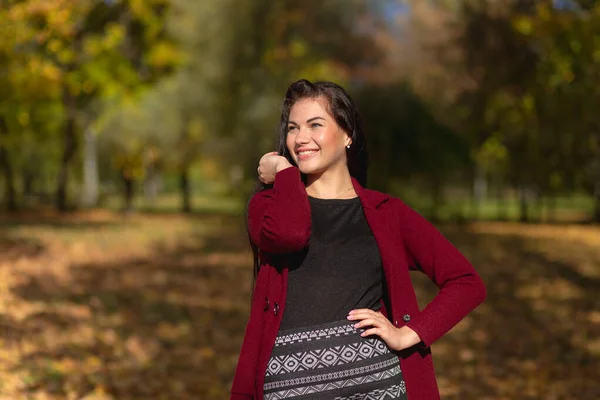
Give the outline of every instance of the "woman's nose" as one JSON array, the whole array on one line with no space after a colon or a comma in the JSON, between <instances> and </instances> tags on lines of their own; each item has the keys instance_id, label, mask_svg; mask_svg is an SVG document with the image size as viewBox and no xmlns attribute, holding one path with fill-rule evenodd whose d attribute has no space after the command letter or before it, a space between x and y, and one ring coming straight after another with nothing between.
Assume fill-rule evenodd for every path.
<instances>
[{"instance_id":1,"label":"woman's nose","mask_svg":"<svg viewBox=\"0 0 600 400\"><path fill-rule=\"evenodd\" d=\"M296 143L300 144L301 143L307 143L311 140L310 131L309 133L308 129L299 129L299 131L297 135L296 136Z\"/></svg>"}]
</instances>

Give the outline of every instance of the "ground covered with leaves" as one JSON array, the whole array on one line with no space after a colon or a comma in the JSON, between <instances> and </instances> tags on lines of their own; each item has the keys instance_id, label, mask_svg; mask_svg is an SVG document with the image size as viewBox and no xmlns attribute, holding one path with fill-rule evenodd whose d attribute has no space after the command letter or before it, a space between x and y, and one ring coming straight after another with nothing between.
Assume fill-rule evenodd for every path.
<instances>
[{"instance_id":1,"label":"ground covered with leaves","mask_svg":"<svg viewBox=\"0 0 600 400\"><path fill-rule=\"evenodd\" d=\"M173 215L134 215L126 217L105 211L62 216L39 214L0 218L0 399L227 399L248 315L252 266L242 218L211 214L188 217ZM556 226L482 223L463 227L443 227L444 233L466 254L484 278L488 288L488 300L432 347L439 384L443 399L600 399L600 227L565 225ZM436 294L436 288L424 275L413 275L422 307Z\"/></svg>"}]
</instances>

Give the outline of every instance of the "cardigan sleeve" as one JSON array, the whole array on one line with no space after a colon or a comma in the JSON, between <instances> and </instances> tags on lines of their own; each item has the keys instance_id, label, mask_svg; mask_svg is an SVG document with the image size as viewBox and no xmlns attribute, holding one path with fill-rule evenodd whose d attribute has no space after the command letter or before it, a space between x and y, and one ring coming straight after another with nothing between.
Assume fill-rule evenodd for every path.
<instances>
[{"instance_id":1,"label":"cardigan sleeve","mask_svg":"<svg viewBox=\"0 0 600 400\"><path fill-rule=\"evenodd\" d=\"M248 226L251 239L261 251L276 253L286 253L298 251L306 247L309 241L311 226L310 206L305 188L301 178L299 168L292 166L276 172L273 188L256 193L249 202L248 221Z\"/></svg>"},{"instance_id":2,"label":"cardigan sleeve","mask_svg":"<svg viewBox=\"0 0 600 400\"><path fill-rule=\"evenodd\" d=\"M419 314L414 316L407 325L417 333L422 341L422 346L428 347L447 332L459 322L470 312L486 299L486 289L483 281L466 257L429 222L421 215L399 200L398 210L399 214L399 224L409 265L413 269L417 269L425 273L439 288L439 292L434 298Z\"/></svg>"}]
</instances>

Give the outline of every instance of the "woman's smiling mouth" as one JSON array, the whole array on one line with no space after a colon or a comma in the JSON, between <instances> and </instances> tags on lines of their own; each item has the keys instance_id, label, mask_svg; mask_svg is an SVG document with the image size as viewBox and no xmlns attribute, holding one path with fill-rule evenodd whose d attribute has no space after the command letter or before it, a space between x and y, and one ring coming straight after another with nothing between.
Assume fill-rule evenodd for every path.
<instances>
[{"instance_id":1,"label":"woman's smiling mouth","mask_svg":"<svg viewBox=\"0 0 600 400\"><path fill-rule=\"evenodd\" d=\"M301 151L297 152L297 155L299 160L303 160L307 159L311 157L315 154L318 153L319 150L307 150L305 151Z\"/></svg>"}]
</instances>

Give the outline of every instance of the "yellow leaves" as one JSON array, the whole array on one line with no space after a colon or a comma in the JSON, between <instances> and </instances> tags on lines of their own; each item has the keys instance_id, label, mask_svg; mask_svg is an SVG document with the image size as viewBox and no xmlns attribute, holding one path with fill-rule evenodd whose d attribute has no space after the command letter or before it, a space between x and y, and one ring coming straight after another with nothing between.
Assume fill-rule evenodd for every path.
<instances>
[{"instance_id":1,"label":"yellow leaves","mask_svg":"<svg viewBox=\"0 0 600 400\"><path fill-rule=\"evenodd\" d=\"M101 386L96 386L93 391L87 394L83 397L82 396L81 400L113 400L114 398L112 395L108 394L106 388L105 390L104 386L100 385Z\"/></svg>"},{"instance_id":2,"label":"yellow leaves","mask_svg":"<svg viewBox=\"0 0 600 400\"><path fill-rule=\"evenodd\" d=\"M574 39L569 42L569 43L571 50L576 54L580 52L582 48L582 43L578 40Z\"/></svg>"},{"instance_id":3,"label":"yellow leaves","mask_svg":"<svg viewBox=\"0 0 600 400\"><path fill-rule=\"evenodd\" d=\"M82 49L84 53L92 57L96 57L102 50L102 43L101 39L95 36L91 36L93 37L88 37L84 39Z\"/></svg>"},{"instance_id":4,"label":"yellow leaves","mask_svg":"<svg viewBox=\"0 0 600 400\"><path fill-rule=\"evenodd\" d=\"M58 60L61 65L66 65L70 64L74 62L77 56L77 53L71 48L65 47L60 51L58 52L57 57Z\"/></svg>"},{"instance_id":5,"label":"yellow leaves","mask_svg":"<svg viewBox=\"0 0 600 400\"><path fill-rule=\"evenodd\" d=\"M155 44L149 52L147 56L147 60L149 64L155 67L166 67L173 66L179 64L183 61L183 54L178 48L178 47L171 43L166 41L160 41Z\"/></svg>"},{"instance_id":6,"label":"yellow leaves","mask_svg":"<svg viewBox=\"0 0 600 400\"><path fill-rule=\"evenodd\" d=\"M208 133L204 123L200 118L193 118L190 122L188 127L189 137L192 141L197 142L203 142L208 137Z\"/></svg>"},{"instance_id":7,"label":"yellow leaves","mask_svg":"<svg viewBox=\"0 0 600 400\"><path fill-rule=\"evenodd\" d=\"M499 138L501 135L493 135L487 139L476 154L477 163L487 169L492 170L501 170L501 167L507 162L509 155L508 151L506 147Z\"/></svg>"},{"instance_id":8,"label":"yellow leaves","mask_svg":"<svg viewBox=\"0 0 600 400\"><path fill-rule=\"evenodd\" d=\"M528 93L521 97L521 103L524 110L527 114L532 113L535 107L535 97Z\"/></svg>"},{"instance_id":9,"label":"yellow leaves","mask_svg":"<svg viewBox=\"0 0 600 400\"><path fill-rule=\"evenodd\" d=\"M512 24L514 29L518 32L524 35L528 36L532 34L534 29L533 22L531 18L527 16L522 15L513 19Z\"/></svg>"},{"instance_id":10,"label":"yellow leaves","mask_svg":"<svg viewBox=\"0 0 600 400\"><path fill-rule=\"evenodd\" d=\"M551 20L552 16L549 4L546 2L539 2L535 7L537 14L537 18L538 18L542 21L547 22Z\"/></svg>"},{"instance_id":11,"label":"yellow leaves","mask_svg":"<svg viewBox=\"0 0 600 400\"><path fill-rule=\"evenodd\" d=\"M34 55L23 61L16 61L10 66L8 74L9 81L13 87L18 88L18 92L13 93L16 98L31 98L29 99L53 97L58 96L59 86L59 82L61 78L61 73L55 65L41 56Z\"/></svg>"},{"instance_id":12,"label":"yellow leaves","mask_svg":"<svg viewBox=\"0 0 600 400\"><path fill-rule=\"evenodd\" d=\"M308 51L308 46L306 42L303 40L298 38L293 40L292 40L289 46L291 48L289 49L290 55L294 58L300 58L306 55Z\"/></svg>"},{"instance_id":13,"label":"yellow leaves","mask_svg":"<svg viewBox=\"0 0 600 400\"><path fill-rule=\"evenodd\" d=\"M190 327L189 323L181 322L183 323L175 324L165 322L161 322L158 327L156 333L159 338L165 340L174 342L190 334Z\"/></svg>"},{"instance_id":14,"label":"yellow leaves","mask_svg":"<svg viewBox=\"0 0 600 400\"><path fill-rule=\"evenodd\" d=\"M216 354L215 350L211 347L203 347L202 349L201 347L199 354L202 358L207 359L215 358Z\"/></svg>"},{"instance_id":15,"label":"yellow leaves","mask_svg":"<svg viewBox=\"0 0 600 400\"><path fill-rule=\"evenodd\" d=\"M53 39L49 41L47 47L48 50L54 53L57 53L64 48L63 44L60 40L56 39Z\"/></svg>"},{"instance_id":16,"label":"yellow leaves","mask_svg":"<svg viewBox=\"0 0 600 400\"><path fill-rule=\"evenodd\" d=\"M65 25L67 25L71 22L70 20L72 11L67 7L61 9L52 11L47 14L47 21L50 27L60 31L65 32Z\"/></svg>"},{"instance_id":17,"label":"yellow leaves","mask_svg":"<svg viewBox=\"0 0 600 400\"><path fill-rule=\"evenodd\" d=\"M52 364L53 368L62 374L65 375L75 372L80 368L79 363L72 358L68 357L57 361Z\"/></svg>"},{"instance_id":18,"label":"yellow leaves","mask_svg":"<svg viewBox=\"0 0 600 400\"><path fill-rule=\"evenodd\" d=\"M600 45L598 48L594 49L592 57L593 57L594 62L599 63L600 63Z\"/></svg>"},{"instance_id":19,"label":"yellow leaves","mask_svg":"<svg viewBox=\"0 0 600 400\"><path fill-rule=\"evenodd\" d=\"M16 22L24 20L27 14L26 3L16 3L18 4L14 4L9 8L7 10L7 14L8 20L12 22Z\"/></svg>"},{"instance_id":20,"label":"yellow leaves","mask_svg":"<svg viewBox=\"0 0 600 400\"><path fill-rule=\"evenodd\" d=\"M83 92L88 94L90 93L94 90L95 86L94 82L92 80L88 79L82 85Z\"/></svg>"},{"instance_id":21,"label":"yellow leaves","mask_svg":"<svg viewBox=\"0 0 600 400\"><path fill-rule=\"evenodd\" d=\"M143 16L147 16L151 15L151 11L148 6L146 1L142 0L130 0L130 6L132 11L135 15L143 17Z\"/></svg>"},{"instance_id":22,"label":"yellow leaves","mask_svg":"<svg viewBox=\"0 0 600 400\"><path fill-rule=\"evenodd\" d=\"M29 125L30 117L29 118L29 114L27 111L23 111L19 113L18 117L18 121L21 126L25 127Z\"/></svg>"},{"instance_id":23,"label":"yellow leaves","mask_svg":"<svg viewBox=\"0 0 600 400\"><path fill-rule=\"evenodd\" d=\"M310 80L325 79L334 80L343 86L345 81L349 75L349 71L342 66L334 63L328 60L323 60L323 61L311 63L306 65L300 70L298 75Z\"/></svg>"},{"instance_id":24,"label":"yellow leaves","mask_svg":"<svg viewBox=\"0 0 600 400\"><path fill-rule=\"evenodd\" d=\"M207 157L200 160L200 164L203 175L205 177L208 179L216 179L221 176L223 172L221 171L220 164L215 160Z\"/></svg>"},{"instance_id":25,"label":"yellow leaves","mask_svg":"<svg viewBox=\"0 0 600 400\"><path fill-rule=\"evenodd\" d=\"M154 356L155 356L159 349L159 345L154 341L144 340L137 336L130 336L125 343L125 348L129 354L131 354L135 359L137 363L144 365L149 364Z\"/></svg>"},{"instance_id":26,"label":"yellow leaves","mask_svg":"<svg viewBox=\"0 0 600 400\"><path fill-rule=\"evenodd\" d=\"M125 36L125 31L123 26L119 24L114 23L108 25L105 30L105 34L103 38L102 44L104 49L111 49L116 47L121 44Z\"/></svg>"}]
</instances>

